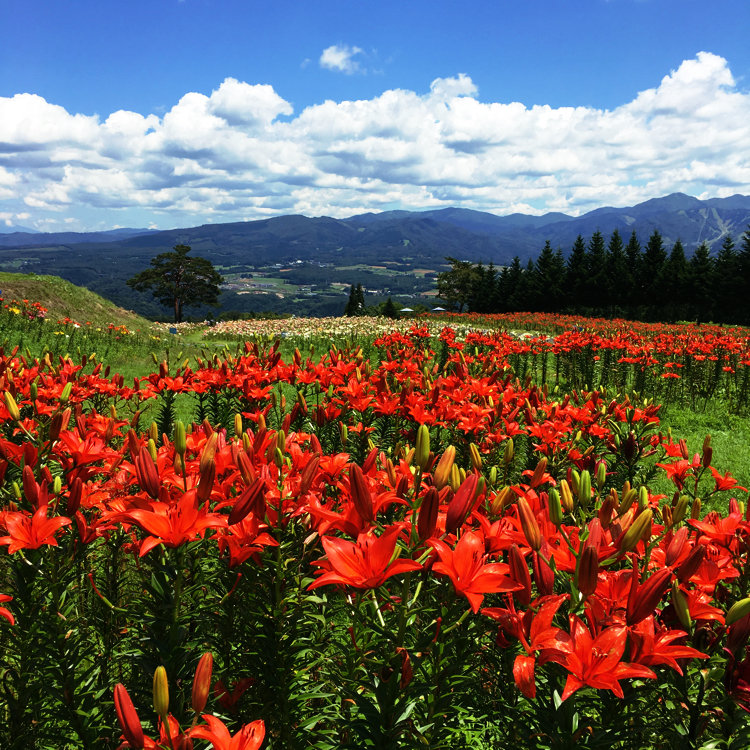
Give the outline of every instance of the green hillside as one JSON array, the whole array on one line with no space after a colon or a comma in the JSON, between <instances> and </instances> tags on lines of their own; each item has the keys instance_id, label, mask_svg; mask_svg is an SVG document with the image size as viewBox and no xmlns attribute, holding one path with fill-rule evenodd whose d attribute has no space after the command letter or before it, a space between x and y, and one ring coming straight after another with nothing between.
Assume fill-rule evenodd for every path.
<instances>
[{"instance_id":1,"label":"green hillside","mask_svg":"<svg viewBox=\"0 0 750 750\"><path fill-rule=\"evenodd\" d=\"M119 307L86 288L75 285L57 276L0 272L0 293L6 304L12 300L27 300L39 303L48 309L47 318L54 321L68 317L82 324L90 321L93 326L124 325L131 330L144 330L152 326L151 322L131 311Z\"/></svg>"}]
</instances>

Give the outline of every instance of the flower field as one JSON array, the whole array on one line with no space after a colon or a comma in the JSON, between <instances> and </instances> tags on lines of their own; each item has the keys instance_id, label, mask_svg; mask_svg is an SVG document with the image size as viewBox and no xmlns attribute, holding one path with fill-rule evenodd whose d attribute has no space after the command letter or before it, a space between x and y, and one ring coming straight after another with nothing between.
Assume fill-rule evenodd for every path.
<instances>
[{"instance_id":1,"label":"flower field","mask_svg":"<svg viewBox=\"0 0 750 750\"><path fill-rule=\"evenodd\" d=\"M670 400L695 405L718 399L737 412L748 408L748 331L705 326L665 327L540 316L491 316L335 334L337 343L324 348L325 327L297 335L286 320L284 344L260 330L234 354L227 349L170 367L164 360L152 373L129 383L93 359L7 350L0 357L0 736L2 748L479 748L745 748L750 741L750 619L747 490L716 466L710 437L692 446L660 427L660 405ZM652 491L657 477L670 482L668 495Z\"/></svg>"}]
</instances>

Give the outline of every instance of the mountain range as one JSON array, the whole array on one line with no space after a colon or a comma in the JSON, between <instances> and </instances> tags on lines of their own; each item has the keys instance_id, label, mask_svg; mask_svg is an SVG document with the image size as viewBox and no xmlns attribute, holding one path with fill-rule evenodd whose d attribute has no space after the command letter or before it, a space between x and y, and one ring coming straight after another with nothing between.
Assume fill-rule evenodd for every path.
<instances>
[{"instance_id":1,"label":"mountain range","mask_svg":"<svg viewBox=\"0 0 750 750\"><path fill-rule=\"evenodd\" d=\"M537 216L517 213L505 216L461 208L448 208L420 211L391 211L361 214L342 219L288 215L254 221L213 224L160 231L144 229L118 229L107 232L71 233L0 232L0 270L51 273L90 288L120 304L146 313L144 299L125 286L125 281L144 268L157 253L168 251L176 244L190 244L195 255L206 257L227 277L275 275L285 264L306 264L308 276L293 283L331 291L359 280L387 294L388 283L375 286L363 274L399 272L418 276L425 271L433 275L446 267L446 256L503 266L517 256L524 262L537 256L546 241L567 255L579 233L587 241L596 230L602 232L606 241L616 228L626 243L634 231L643 246L655 229L661 233L667 251L679 237L688 256L704 241L715 253L728 235L737 242L750 225L750 196L739 195L702 200L679 192L624 208L602 207L577 217L558 212ZM424 293L425 285L412 287L412 293ZM391 293L403 293L394 286L390 285Z\"/></svg>"},{"instance_id":2,"label":"mountain range","mask_svg":"<svg viewBox=\"0 0 750 750\"><path fill-rule=\"evenodd\" d=\"M679 238L689 254L703 241L715 250L728 234L737 240L750 224L750 196L739 195L702 200L679 192L625 208L601 207L577 217L557 212L538 216L516 213L504 216L462 208L449 208L421 211L391 211L361 214L344 219L288 215L254 221L216 224L160 231L141 229L117 229L106 232L72 233L1 232L0 248L63 247L97 253L104 251L140 255L171 248L176 243L188 244L215 262L222 260L237 264L310 258L340 264L347 255L353 254L362 262L376 262L408 256L442 261L446 255L504 265L516 254L523 260L536 255L547 240L567 253L578 234L586 239L598 229L607 237L617 228L626 240L634 230L643 244L656 228L661 233L668 248Z\"/></svg>"}]
</instances>

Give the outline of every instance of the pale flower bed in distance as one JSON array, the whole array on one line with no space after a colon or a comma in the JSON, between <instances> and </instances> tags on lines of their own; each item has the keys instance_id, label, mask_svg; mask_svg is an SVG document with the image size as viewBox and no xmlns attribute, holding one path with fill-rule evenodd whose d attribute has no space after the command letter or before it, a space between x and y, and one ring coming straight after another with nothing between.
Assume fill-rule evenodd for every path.
<instances>
[{"instance_id":1,"label":"pale flower bed in distance","mask_svg":"<svg viewBox=\"0 0 750 750\"><path fill-rule=\"evenodd\" d=\"M327 337L334 338L343 337L376 336L395 331L408 331L415 325L426 326L431 334L438 334L446 322L422 317L405 318L396 320L383 317L364 316L357 317L291 318L285 319L224 321L205 329L202 334L206 337L222 337L227 336L251 338L268 336L273 337L310 339L316 337ZM451 325L462 338L470 330L477 330L475 325L457 325Z\"/></svg>"}]
</instances>

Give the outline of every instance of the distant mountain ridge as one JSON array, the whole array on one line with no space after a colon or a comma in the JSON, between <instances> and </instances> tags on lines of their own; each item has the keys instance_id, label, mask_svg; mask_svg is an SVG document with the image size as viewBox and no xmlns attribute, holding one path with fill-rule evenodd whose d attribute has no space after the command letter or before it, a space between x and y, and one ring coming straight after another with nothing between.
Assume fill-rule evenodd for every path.
<instances>
[{"instance_id":1,"label":"distant mountain ridge","mask_svg":"<svg viewBox=\"0 0 750 750\"><path fill-rule=\"evenodd\" d=\"M405 254L440 261L447 255L503 265L517 255L523 260L536 256L547 239L566 254L579 234L588 239L597 229L607 237L617 228L626 240L634 230L643 245L655 229L660 231L668 248L679 238L689 254L704 240L714 250L728 234L737 240L750 224L750 196L739 195L703 200L681 193L675 193L625 208L601 207L577 217L555 212L539 216L516 213L505 216L456 207L418 211L401 210L361 214L342 219L288 215L253 221L214 224L168 230L124 229L87 233L0 233L0 248L27 248L42 246L90 247L91 251L114 250L116 245L124 252L140 253L169 248L181 241L209 256L213 251L231 263L246 262L248 253L256 260L316 259L339 263L349 253L370 261L397 259Z\"/></svg>"},{"instance_id":2,"label":"distant mountain ridge","mask_svg":"<svg viewBox=\"0 0 750 750\"><path fill-rule=\"evenodd\" d=\"M294 311L298 314L340 314L344 306L338 298L350 284L361 282L374 295L426 294L437 273L447 268L446 256L503 267L517 255L523 263L538 256L546 241L568 255L579 233L587 242L595 231L601 231L606 241L617 228L626 243L634 230L643 247L655 229L661 232L667 252L679 237L688 257L703 240L716 252L727 235L738 243L750 224L750 195L703 200L677 193L626 208L602 207L578 217L555 212L536 217L517 213L505 216L456 207L418 211L394 211L360 214L343 219L286 215L254 221L213 224L167 230L126 229L89 233L30 233L0 234L0 270L56 275L101 294L121 306L153 317L162 311L147 293L135 293L125 282L148 265L154 256L179 244L191 245L194 255L208 258L231 284L222 294L222 309ZM277 288L256 295L274 285L254 281L271 277L281 283L294 277L297 290L292 301Z\"/></svg>"}]
</instances>

